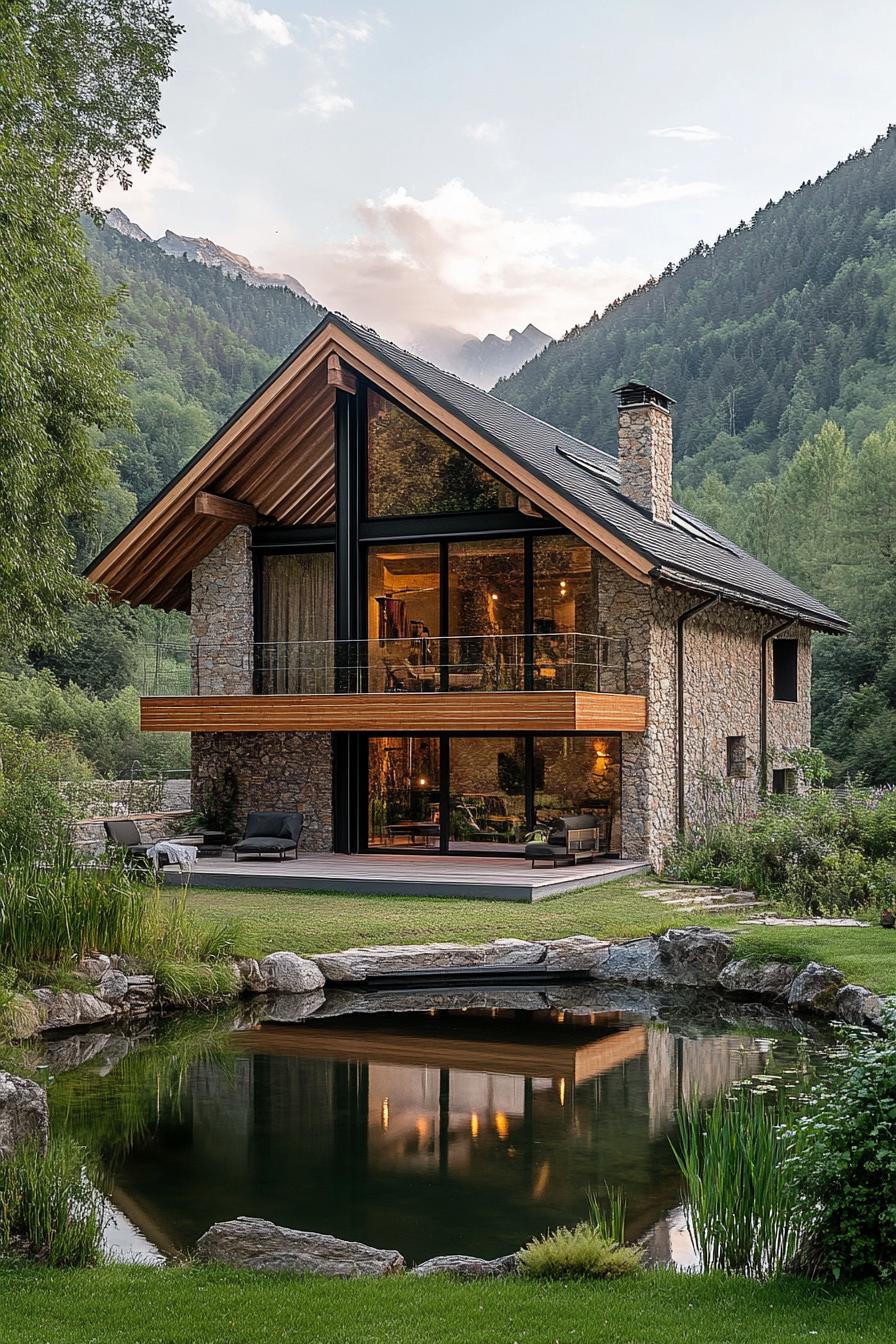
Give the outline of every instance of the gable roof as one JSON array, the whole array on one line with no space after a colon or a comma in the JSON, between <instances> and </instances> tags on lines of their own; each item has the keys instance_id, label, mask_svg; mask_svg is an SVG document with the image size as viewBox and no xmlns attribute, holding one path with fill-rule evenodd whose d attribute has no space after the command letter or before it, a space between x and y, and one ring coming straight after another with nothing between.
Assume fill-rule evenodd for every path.
<instances>
[{"instance_id":1,"label":"gable roof","mask_svg":"<svg viewBox=\"0 0 896 1344\"><path fill-rule=\"evenodd\" d=\"M555 517L644 581L660 580L699 591L707 591L802 620L815 628L837 632L848 630L848 622L676 504L670 524L661 523L622 493L617 458L440 369L344 317L328 313L302 343L174 479L91 564L87 577L109 585L111 573L126 574L132 549L127 540L149 530L154 515L162 515L173 494L215 488L255 503L251 473L234 474L233 445L252 441L241 429L266 398L270 414L283 418L283 402L314 363L318 369L331 349L386 391L395 393L416 410L441 410L439 428ZM221 520L207 535L191 535L190 554L208 553L221 537ZM292 522L309 522L293 509ZM395 374L395 388L383 381ZM407 386L419 395L408 397Z\"/></svg>"}]
</instances>

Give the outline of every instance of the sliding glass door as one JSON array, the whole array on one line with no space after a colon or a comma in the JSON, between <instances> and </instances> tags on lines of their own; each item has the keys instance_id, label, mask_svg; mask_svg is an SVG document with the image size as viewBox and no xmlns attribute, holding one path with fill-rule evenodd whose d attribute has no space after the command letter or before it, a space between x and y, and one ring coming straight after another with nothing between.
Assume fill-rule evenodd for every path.
<instances>
[{"instance_id":1,"label":"sliding glass door","mask_svg":"<svg viewBox=\"0 0 896 1344\"><path fill-rule=\"evenodd\" d=\"M561 817L588 814L597 817L604 852L618 853L620 844L620 737L612 735L454 735L434 736L372 736L367 739L364 810L367 815L367 849L412 853L523 855L527 836L537 826L551 831Z\"/></svg>"}]
</instances>

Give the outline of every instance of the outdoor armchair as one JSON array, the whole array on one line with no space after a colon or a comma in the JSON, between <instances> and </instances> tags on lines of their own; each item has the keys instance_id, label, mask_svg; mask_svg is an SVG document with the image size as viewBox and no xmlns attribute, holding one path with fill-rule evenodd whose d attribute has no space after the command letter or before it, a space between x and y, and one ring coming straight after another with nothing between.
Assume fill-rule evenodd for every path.
<instances>
[{"instance_id":1,"label":"outdoor armchair","mask_svg":"<svg viewBox=\"0 0 896 1344\"><path fill-rule=\"evenodd\" d=\"M281 860L291 851L297 859L298 845L304 823L303 813L296 811L281 811L277 812L249 812L244 837L234 845L234 861L242 855L276 856Z\"/></svg>"}]
</instances>

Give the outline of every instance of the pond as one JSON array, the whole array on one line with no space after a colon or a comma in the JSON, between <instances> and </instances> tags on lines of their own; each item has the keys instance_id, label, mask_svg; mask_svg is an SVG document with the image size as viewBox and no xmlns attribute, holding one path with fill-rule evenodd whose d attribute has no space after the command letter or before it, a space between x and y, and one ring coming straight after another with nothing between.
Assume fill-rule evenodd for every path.
<instances>
[{"instance_id":1,"label":"pond","mask_svg":"<svg viewBox=\"0 0 896 1344\"><path fill-rule=\"evenodd\" d=\"M50 1041L36 1075L47 1078L53 1131L73 1133L99 1155L117 1217L109 1237L117 1255L187 1253L212 1222L246 1214L400 1250L410 1262L453 1251L492 1257L517 1249L533 1235L586 1216L589 1193L621 1186L627 1201L629 1238L647 1237L652 1259L687 1263L691 1255L679 1212L680 1184L668 1137L674 1132L676 1105L695 1091L708 1100L735 1080L770 1070L804 1070L812 1047L792 1021L722 1003L703 1003L555 985L542 989L333 995L303 1022L264 1020L283 1015L282 1007L255 1002L250 1020L176 1019L136 1037L88 1035Z\"/></svg>"}]
</instances>

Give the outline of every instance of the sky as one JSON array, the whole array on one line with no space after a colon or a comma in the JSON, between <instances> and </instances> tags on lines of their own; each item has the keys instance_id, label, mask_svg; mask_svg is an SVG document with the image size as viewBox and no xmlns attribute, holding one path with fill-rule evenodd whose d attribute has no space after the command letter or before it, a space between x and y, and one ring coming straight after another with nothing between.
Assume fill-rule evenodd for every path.
<instances>
[{"instance_id":1,"label":"sky","mask_svg":"<svg viewBox=\"0 0 896 1344\"><path fill-rule=\"evenodd\" d=\"M155 237L166 231L209 237L262 267L295 275L319 301L402 341L425 327L449 327L478 336L532 323L556 337L666 265L872 141L895 119L892 76L896 6L886 0L753 0L745 6L702 0L389 0L377 8L299 0L174 0L175 15L185 27L162 98L163 131L151 170L128 191L107 187L100 204L117 205Z\"/></svg>"}]
</instances>

